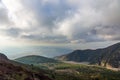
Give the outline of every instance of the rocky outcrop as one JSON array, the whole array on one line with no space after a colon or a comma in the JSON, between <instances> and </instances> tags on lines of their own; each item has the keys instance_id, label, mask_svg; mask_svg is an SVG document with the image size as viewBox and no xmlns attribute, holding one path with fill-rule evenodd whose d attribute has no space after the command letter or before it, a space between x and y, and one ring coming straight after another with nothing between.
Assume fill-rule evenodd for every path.
<instances>
[{"instance_id":1,"label":"rocky outcrop","mask_svg":"<svg viewBox=\"0 0 120 80\"><path fill-rule=\"evenodd\" d=\"M0 61L7 61L8 60L7 56L1 53L0 54Z\"/></svg>"}]
</instances>

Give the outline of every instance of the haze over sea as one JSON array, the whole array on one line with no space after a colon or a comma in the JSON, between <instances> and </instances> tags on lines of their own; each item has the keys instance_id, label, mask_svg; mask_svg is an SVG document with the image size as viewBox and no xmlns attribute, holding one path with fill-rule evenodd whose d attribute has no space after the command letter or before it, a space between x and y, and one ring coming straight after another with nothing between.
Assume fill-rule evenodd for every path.
<instances>
[{"instance_id":1,"label":"haze over sea","mask_svg":"<svg viewBox=\"0 0 120 80\"><path fill-rule=\"evenodd\" d=\"M115 43L117 43L113 41L111 42L101 42L97 43L99 42L94 43L96 42L92 43L87 43L75 44L71 44L73 45L69 44L65 45L66 44L58 45L53 45L55 44L51 45L44 45L38 46L40 45L36 46L38 45L34 46L36 45L32 46L28 46L22 45L24 46L20 45L22 46L1 46L0 48L0 52L5 54L9 57L7 58L13 59L24 56L29 55L38 55L48 57L53 57L58 56L72 52L74 50L79 49L83 49L81 50L86 49L94 49L103 48L111 45Z\"/></svg>"},{"instance_id":2,"label":"haze over sea","mask_svg":"<svg viewBox=\"0 0 120 80\"><path fill-rule=\"evenodd\" d=\"M45 46L31 46L27 47L29 46L26 46L22 47L7 47L0 49L0 53L1 52L5 54L11 59L15 59L15 58L24 56L29 55L37 55L49 57L59 56L59 55L71 52L72 50L73 49L58 47L53 47L47 46L49 47Z\"/></svg>"}]
</instances>

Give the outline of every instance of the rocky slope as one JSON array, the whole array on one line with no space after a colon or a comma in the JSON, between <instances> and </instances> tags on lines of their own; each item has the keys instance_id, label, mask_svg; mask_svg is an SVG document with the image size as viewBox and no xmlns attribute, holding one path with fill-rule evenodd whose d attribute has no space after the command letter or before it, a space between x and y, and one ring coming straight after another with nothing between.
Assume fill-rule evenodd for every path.
<instances>
[{"instance_id":1,"label":"rocky slope","mask_svg":"<svg viewBox=\"0 0 120 80\"><path fill-rule=\"evenodd\" d=\"M7 56L1 53L0 54L0 61L8 61L8 60Z\"/></svg>"},{"instance_id":2,"label":"rocky slope","mask_svg":"<svg viewBox=\"0 0 120 80\"><path fill-rule=\"evenodd\" d=\"M69 53L69 54L56 57L56 59L68 61L83 62L89 62L91 64L96 64L102 66L106 66L104 67L109 66L116 68L119 68L120 66L120 43L116 43L118 44L115 44L106 48L93 50L87 49L89 50L76 50L71 53Z\"/></svg>"},{"instance_id":3,"label":"rocky slope","mask_svg":"<svg viewBox=\"0 0 120 80\"><path fill-rule=\"evenodd\" d=\"M7 58L4 54L0 54L0 80L52 80L47 76L45 76L43 71L38 71L40 70L37 71L29 69L28 70L28 66L26 69L23 65L19 66L21 65L17 65L17 63L13 62Z\"/></svg>"}]
</instances>

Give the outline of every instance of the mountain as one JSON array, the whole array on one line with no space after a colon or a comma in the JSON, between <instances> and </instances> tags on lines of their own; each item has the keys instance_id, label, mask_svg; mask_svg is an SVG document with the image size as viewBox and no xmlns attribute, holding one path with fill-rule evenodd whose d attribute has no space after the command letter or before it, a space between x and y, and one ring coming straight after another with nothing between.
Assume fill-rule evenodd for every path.
<instances>
[{"instance_id":1,"label":"mountain","mask_svg":"<svg viewBox=\"0 0 120 80\"><path fill-rule=\"evenodd\" d=\"M58 61L53 59L41 56L35 55L28 55L30 56L26 56L19 58L15 59L15 61L26 64L33 64L46 63L57 63Z\"/></svg>"},{"instance_id":2,"label":"mountain","mask_svg":"<svg viewBox=\"0 0 120 80\"><path fill-rule=\"evenodd\" d=\"M118 44L115 44L111 46L101 49L91 50L92 49L84 50L76 50L68 54L56 57L56 59L61 60L69 61L82 62L89 62L91 64L95 64L106 67L108 66L116 68L119 68L120 66L120 43L116 43Z\"/></svg>"},{"instance_id":3,"label":"mountain","mask_svg":"<svg viewBox=\"0 0 120 80\"><path fill-rule=\"evenodd\" d=\"M40 69L40 68L33 65L27 65L13 61L9 60L8 58L6 59L7 55L6 57L4 54L0 54L1 55L3 56L0 57L4 59L2 61L0 58L0 80L120 80L120 73L119 71L115 71L109 70L105 68L96 66L92 66L77 64L60 63L54 64L55 63L49 64L45 64L45 66L49 65L55 69L48 70L50 69Z\"/></svg>"},{"instance_id":4,"label":"mountain","mask_svg":"<svg viewBox=\"0 0 120 80\"><path fill-rule=\"evenodd\" d=\"M37 71L32 69L31 66L28 66L25 66L16 62L9 60L6 55L0 53L0 80L51 80L48 76L44 75L44 71L42 70L38 70L37 68Z\"/></svg>"},{"instance_id":5,"label":"mountain","mask_svg":"<svg viewBox=\"0 0 120 80\"><path fill-rule=\"evenodd\" d=\"M7 56L1 53L0 54L0 61L7 61L8 60Z\"/></svg>"}]
</instances>

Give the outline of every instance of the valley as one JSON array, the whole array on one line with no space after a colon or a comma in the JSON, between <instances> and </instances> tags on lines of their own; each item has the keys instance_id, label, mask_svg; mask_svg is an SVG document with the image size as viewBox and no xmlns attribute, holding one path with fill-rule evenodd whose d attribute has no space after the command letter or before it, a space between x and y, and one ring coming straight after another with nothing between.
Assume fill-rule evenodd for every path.
<instances>
[{"instance_id":1,"label":"valley","mask_svg":"<svg viewBox=\"0 0 120 80\"><path fill-rule=\"evenodd\" d=\"M107 54L103 54L106 56L101 59L101 63L106 61L102 61L110 59L109 60L107 63L108 64L110 63L111 65L114 64L119 66L119 64L113 63L118 60L117 59L119 60L119 55L120 45L116 44L114 45L113 45L104 49L99 49L94 51L89 50L85 51L78 50L66 55L64 55L57 57L53 58L49 58L37 55L31 55L25 56L12 60L8 59L7 56L1 53L0 54L0 80L37 80L74 80L120 80L120 72L119 67L117 68L113 66L107 67L109 66L104 66L98 65L98 57L102 57L101 56L100 54L106 52L106 53L109 52L109 57L111 55L109 58ZM112 63L112 64L109 61L111 61L111 60L116 60L114 61ZM95 53L100 50L101 51L103 52ZM112 52L114 53L110 53L110 52ZM76 59L75 57L76 55ZM94 55L94 59L93 57ZM109 51L108 50L109 48ZM80 52L82 53L79 53ZM116 55L118 56L115 56Z\"/></svg>"},{"instance_id":2,"label":"valley","mask_svg":"<svg viewBox=\"0 0 120 80\"><path fill-rule=\"evenodd\" d=\"M120 0L0 0L0 80L120 80Z\"/></svg>"}]
</instances>

